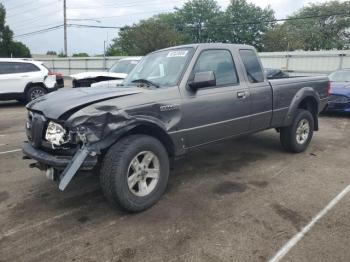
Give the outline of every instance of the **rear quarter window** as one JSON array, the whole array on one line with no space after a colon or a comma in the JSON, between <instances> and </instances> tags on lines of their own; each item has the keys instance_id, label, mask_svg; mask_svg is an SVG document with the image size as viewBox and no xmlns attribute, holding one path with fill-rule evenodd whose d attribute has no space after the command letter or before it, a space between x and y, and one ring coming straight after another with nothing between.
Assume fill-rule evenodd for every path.
<instances>
[{"instance_id":1,"label":"rear quarter window","mask_svg":"<svg viewBox=\"0 0 350 262\"><path fill-rule=\"evenodd\" d=\"M35 65L30 63L15 63L17 64L16 66L18 73L33 72L37 72L41 70Z\"/></svg>"},{"instance_id":2,"label":"rear quarter window","mask_svg":"<svg viewBox=\"0 0 350 262\"><path fill-rule=\"evenodd\" d=\"M30 63L12 62L0 62L0 74L13 74L20 73L37 72L41 70L35 65Z\"/></svg>"},{"instance_id":3,"label":"rear quarter window","mask_svg":"<svg viewBox=\"0 0 350 262\"><path fill-rule=\"evenodd\" d=\"M246 49L239 51L240 55L246 71L247 73L248 79L250 83L257 83L264 82L264 74L261 67L258 59L256 53L252 50Z\"/></svg>"}]
</instances>

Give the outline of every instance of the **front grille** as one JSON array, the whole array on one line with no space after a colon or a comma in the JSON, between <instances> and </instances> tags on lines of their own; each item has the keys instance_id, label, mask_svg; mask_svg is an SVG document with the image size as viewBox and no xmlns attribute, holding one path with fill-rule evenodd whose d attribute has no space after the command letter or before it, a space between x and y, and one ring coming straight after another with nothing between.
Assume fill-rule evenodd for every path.
<instances>
[{"instance_id":1,"label":"front grille","mask_svg":"<svg viewBox=\"0 0 350 262\"><path fill-rule=\"evenodd\" d=\"M44 132L44 131L46 124L46 118L42 115L37 113L29 112L29 117L28 117L26 129L27 129L27 135L29 140L35 148L36 147L40 147L42 143Z\"/></svg>"},{"instance_id":2,"label":"front grille","mask_svg":"<svg viewBox=\"0 0 350 262\"><path fill-rule=\"evenodd\" d=\"M329 98L329 102L332 103L336 103L345 104L350 102L348 101L350 101L348 97L340 95L331 95Z\"/></svg>"}]
</instances>

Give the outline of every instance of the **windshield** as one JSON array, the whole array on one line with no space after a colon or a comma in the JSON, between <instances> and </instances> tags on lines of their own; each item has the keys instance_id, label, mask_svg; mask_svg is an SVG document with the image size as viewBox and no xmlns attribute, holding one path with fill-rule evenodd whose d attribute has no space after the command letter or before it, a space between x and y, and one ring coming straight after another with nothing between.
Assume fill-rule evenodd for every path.
<instances>
[{"instance_id":1,"label":"windshield","mask_svg":"<svg viewBox=\"0 0 350 262\"><path fill-rule=\"evenodd\" d=\"M192 56L194 52L194 48L183 48L179 49L174 49L152 53L143 58L142 60L125 80L123 84L126 85L138 85L139 80L145 80L155 84L160 87L166 87L173 86L177 85L180 78L184 70L187 63Z\"/></svg>"},{"instance_id":2,"label":"windshield","mask_svg":"<svg viewBox=\"0 0 350 262\"><path fill-rule=\"evenodd\" d=\"M350 69L349 71L345 71L345 70L343 71L337 71L329 75L330 81L335 82L350 82Z\"/></svg>"},{"instance_id":3,"label":"windshield","mask_svg":"<svg viewBox=\"0 0 350 262\"><path fill-rule=\"evenodd\" d=\"M139 61L135 60L122 60L124 61L119 61L111 67L109 71L115 73L120 73L129 74L133 68L137 65Z\"/></svg>"}]
</instances>

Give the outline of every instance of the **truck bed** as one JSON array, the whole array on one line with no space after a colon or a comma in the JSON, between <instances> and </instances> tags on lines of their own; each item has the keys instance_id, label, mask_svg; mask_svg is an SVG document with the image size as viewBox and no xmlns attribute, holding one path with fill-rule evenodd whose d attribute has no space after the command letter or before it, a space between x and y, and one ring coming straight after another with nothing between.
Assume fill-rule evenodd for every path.
<instances>
[{"instance_id":1,"label":"truck bed","mask_svg":"<svg viewBox=\"0 0 350 262\"><path fill-rule=\"evenodd\" d=\"M314 76L310 77L297 77L280 79L270 80L269 82L271 87L273 91L273 116L271 126L274 127L283 126L283 123L285 120L286 115L291 108L290 107L293 99L297 99L298 96L295 96L299 91L306 88L312 90L316 91L319 96L321 102L319 108L319 112L323 108L325 103L327 102L329 81L328 77L322 76Z\"/></svg>"}]
</instances>

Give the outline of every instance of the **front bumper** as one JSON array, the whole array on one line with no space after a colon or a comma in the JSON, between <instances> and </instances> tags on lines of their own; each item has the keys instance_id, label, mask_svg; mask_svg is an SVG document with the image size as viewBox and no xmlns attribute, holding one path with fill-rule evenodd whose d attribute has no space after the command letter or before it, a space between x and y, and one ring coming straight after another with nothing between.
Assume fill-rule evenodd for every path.
<instances>
[{"instance_id":1,"label":"front bumper","mask_svg":"<svg viewBox=\"0 0 350 262\"><path fill-rule=\"evenodd\" d=\"M26 142L23 144L23 148L22 150L27 159L32 159L38 161L42 166L51 167L52 167L58 170L62 170L66 168L72 161L73 160L73 156L58 156L50 154L33 146L30 143ZM97 156L88 156L80 167L81 170L92 170L96 165L98 161Z\"/></svg>"}]
</instances>

